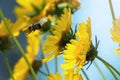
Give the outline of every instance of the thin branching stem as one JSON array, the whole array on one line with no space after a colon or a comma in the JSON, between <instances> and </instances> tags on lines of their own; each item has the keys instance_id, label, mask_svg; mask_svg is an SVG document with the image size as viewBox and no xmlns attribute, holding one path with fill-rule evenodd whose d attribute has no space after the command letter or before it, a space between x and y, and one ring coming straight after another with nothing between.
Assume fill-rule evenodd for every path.
<instances>
[{"instance_id":1,"label":"thin branching stem","mask_svg":"<svg viewBox=\"0 0 120 80\"><path fill-rule=\"evenodd\" d=\"M107 64L104 64L108 69L115 79L115 80L119 80L118 79L116 75L112 70Z\"/></svg>"},{"instance_id":2,"label":"thin branching stem","mask_svg":"<svg viewBox=\"0 0 120 80\"><path fill-rule=\"evenodd\" d=\"M45 76L48 76L48 74L47 74L41 70L38 71Z\"/></svg>"},{"instance_id":3,"label":"thin branching stem","mask_svg":"<svg viewBox=\"0 0 120 80\"><path fill-rule=\"evenodd\" d=\"M55 57L55 66L56 74L58 71L58 59L56 55Z\"/></svg>"},{"instance_id":4,"label":"thin branching stem","mask_svg":"<svg viewBox=\"0 0 120 80\"><path fill-rule=\"evenodd\" d=\"M113 1L109 0L109 4L112 16L112 19L115 20L115 16L113 8L112 2Z\"/></svg>"},{"instance_id":5,"label":"thin branching stem","mask_svg":"<svg viewBox=\"0 0 120 80\"><path fill-rule=\"evenodd\" d=\"M42 46L43 48L42 44L40 44L40 48L41 54L42 59L46 58L45 57L43 53L43 51ZM48 73L49 76L50 72L50 71L47 63L44 63ZM42 35L41 38L43 37Z\"/></svg>"},{"instance_id":6,"label":"thin branching stem","mask_svg":"<svg viewBox=\"0 0 120 80\"><path fill-rule=\"evenodd\" d=\"M50 74L50 71L47 63L44 63L48 73L48 75ZM44 56L43 52L41 52L42 59L46 56ZM42 50L41 50L42 51Z\"/></svg>"},{"instance_id":7,"label":"thin branching stem","mask_svg":"<svg viewBox=\"0 0 120 80\"><path fill-rule=\"evenodd\" d=\"M93 63L99 72L103 79L103 80L107 80L106 79L103 73L100 68L96 62L93 62Z\"/></svg>"},{"instance_id":8,"label":"thin branching stem","mask_svg":"<svg viewBox=\"0 0 120 80\"><path fill-rule=\"evenodd\" d=\"M5 51L2 51L3 53L6 64L8 70L12 79L15 80L13 76L13 73L11 68L10 65L7 55Z\"/></svg>"},{"instance_id":9,"label":"thin branching stem","mask_svg":"<svg viewBox=\"0 0 120 80\"><path fill-rule=\"evenodd\" d=\"M96 58L103 62L103 63L107 65L112 69L120 76L120 72L110 64L100 57L98 56L96 56Z\"/></svg>"},{"instance_id":10,"label":"thin branching stem","mask_svg":"<svg viewBox=\"0 0 120 80\"><path fill-rule=\"evenodd\" d=\"M90 80L85 71L83 70L85 69L81 69L82 72L86 78L86 80Z\"/></svg>"}]
</instances>

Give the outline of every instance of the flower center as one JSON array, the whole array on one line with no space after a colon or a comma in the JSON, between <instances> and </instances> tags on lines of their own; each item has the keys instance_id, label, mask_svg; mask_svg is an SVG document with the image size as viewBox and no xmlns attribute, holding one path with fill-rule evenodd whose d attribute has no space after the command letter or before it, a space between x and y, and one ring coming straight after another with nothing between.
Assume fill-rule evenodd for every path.
<instances>
[{"instance_id":1,"label":"flower center","mask_svg":"<svg viewBox=\"0 0 120 80\"><path fill-rule=\"evenodd\" d=\"M42 61L40 60L35 60L32 64L32 66L36 74L38 73L40 67L42 67ZM30 71L29 70L29 74L32 75Z\"/></svg>"},{"instance_id":2,"label":"flower center","mask_svg":"<svg viewBox=\"0 0 120 80\"><path fill-rule=\"evenodd\" d=\"M64 32L66 31L62 32L62 36L58 44L59 48L59 50L64 50L67 43L71 43L70 42L71 39L75 39L75 36L69 32Z\"/></svg>"},{"instance_id":3,"label":"flower center","mask_svg":"<svg viewBox=\"0 0 120 80\"><path fill-rule=\"evenodd\" d=\"M5 50L10 49L11 45L10 39L7 37L0 37L0 49L1 51Z\"/></svg>"}]
</instances>

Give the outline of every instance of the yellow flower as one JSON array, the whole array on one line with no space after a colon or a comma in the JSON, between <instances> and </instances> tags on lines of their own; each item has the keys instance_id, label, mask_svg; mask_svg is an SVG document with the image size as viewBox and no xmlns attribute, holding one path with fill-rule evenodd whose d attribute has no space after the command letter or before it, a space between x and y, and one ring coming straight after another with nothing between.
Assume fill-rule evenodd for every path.
<instances>
[{"instance_id":1,"label":"yellow flower","mask_svg":"<svg viewBox=\"0 0 120 80\"><path fill-rule=\"evenodd\" d=\"M54 76L54 74L49 74L51 75L47 76L47 80L62 80L62 76L57 72Z\"/></svg>"},{"instance_id":2,"label":"yellow flower","mask_svg":"<svg viewBox=\"0 0 120 80\"><path fill-rule=\"evenodd\" d=\"M46 17L51 15L49 14L54 15L60 15L62 12L63 8L70 6L69 7L73 10L71 11L75 11L80 5L80 2L77 0L63 0L65 1L57 0L23 0L25 1L21 0L16 0L16 1L19 5L20 6L16 6L14 10L15 13L17 17L21 17L21 16L25 15L31 18L31 22L36 22L40 20L41 18ZM65 6L64 3L67 3ZM60 10L60 12L57 11ZM62 6L60 5L63 4Z\"/></svg>"},{"instance_id":3,"label":"yellow flower","mask_svg":"<svg viewBox=\"0 0 120 80\"><path fill-rule=\"evenodd\" d=\"M120 54L120 48L115 50L116 52L116 53Z\"/></svg>"},{"instance_id":4,"label":"yellow flower","mask_svg":"<svg viewBox=\"0 0 120 80\"><path fill-rule=\"evenodd\" d=\"M25 15L29 17L31 17L31 21L34 22L36 22L40 20L41 18L46 17L47 17L48 13L48 10L49 12L52 8L53 10L54 5L56 1L57 0L16 0L16 2L21 6L16 6L14 10L15 13L17 17L20 17Z\"/></svg>"},{"instance_id":5,"label":"yellow flower","mask_svg":"<svg viewBox=\"0 0 120 80\"><path fill-rule=\"evenodd\" d=\"M112 39L113 41L118 43L119 45L120 43L120 18L113 21L113 26L111 30L110 31L112 35Z\"/></svg>"},{"instance_id":6,"label":"yellow flower","mask_svg":"<svg viewBox=\"0 0 120 80\"><path fill-rule=\"evenodd\" d=\"M110 31L112 35L112 39L113 41L118 43L119 45L120 43L120 18L113 21L113 26L111 30ZM120 54L120 49L116 49L116 52Z\"/></svg>"},{"instance_id":7,"label":"yellow flower","mask_svg":"<svg viewBox=\"0 0 120 80\"><path fill-rule=\"evenodd\" d=\"M66 59L63 61L66 61L64 62L66 63L61 65L62 69L67 70L74 68L78 70L81 69L86 59L86 55L90 47L91 39L90 40L91 36L91 32L89 31L91 31L90 24L90 19L88 19L87 24L83 23L83 22L79 24L78 31L76 34L77 40L72 39L70 42L72 42L66 45L66 50L64 50L64 55L62 56Z\"/></svg>"},{"instance_id":8,"label":"yellow flower","mask_svg":"<svg viewBox=\"0 0 120 80\"><path fill-rule=\"evenodd\" d=\"M26 49L27 49L26 52L27 50L26 55L26 56L30 64L32 65L37 55L39 50L39 45L40 47L39 43L40 45L39 35L38 37L39 31L36 31L27 36L27 39L28 45ZM14 67L13 74L13 78L14 76L15 80L24 80L26 75L27 75L27 74L29 70L29 68L25 61L23 57L21 57ZM11 77L10 80L12 80Z\"/></svg>"},{"instance_id":9,"label":"yellow flower","mask_svg":"<svg viewBox=\"0 0 120 80\"><path fill-rule=\"evenodd\" d=\"M23 21L27 18L25 17L21 17L23 18L18 18L14 24L10 19L6 19L14 35L14 36L18 36L20 31L21 30L27 25L29 24ZM0 37L9 37L10 35L7 30L5 25L3 21L1 21L0 26Z\"/></svg>"},{"instance_id":10,"label":"yellow flower","mask_svg":"<svg viewBox=\"0 0 120 80\"><path fill-rule=\"evenodd\" d=\"M12 45L10 39L11 36L10 35L6 27L6 26L2 20L0 23L0 50L6 50L11 49ZM10 19L5 18L7 19L6 20L8 23L14 36L18 36L20 31L21 30L27 25L29 24L24 20L28 20L27 19L26 17L20 17L22 18L18 18L14 24Z\"/></svg>"},{"instance_id":11,"label":"yellow flower","mask_svg":"<svg viewBox=\"0 0 120 80\"><path fill-rule=\"evenodd\" d=\"M16 0L16 1L19 5L20 6L16 6L14 10L14 13L15 11L16 15L22 17L20 16L26 15L30 13L33 14L34 13L34 9L33 6L37 7L41 7L40 6L43 2L45 0L23 0L25 1L21 0Z\"/></svg>"},{"instance_id":12,"label":"yellow flower","mask_svg":"<svg viewBox=\"0 0 120 80\"><path fill-rule=\"evenodd\" d=\"M73 69L69 70L64 73L64 78L62 78L62 77L58 72L54 75L55 74L49 74L51 75L47 76L47 80L83 80L83 79L81 75L82 74L79 74L73 71Z\"/></svg>"},{"instance_id":13,"label":"yellow flower","mask_svg":"<svg viewBox=\"0 0 120 80\"><path fill-rule=\"evenodd\" d=\"M69 69L71 70L66 71L64 75L65 76L64 80L83 80L82 76L80 76L82 75L77 73L79 72L75 72L73 69Z\"/></svg>"},{"instance_id":14,"label":"yellow flower","mask_svg":"<svg viewBox=\"0 0 120 80\"><path fill-rule=\"evenodd\" d=\"M58 19L54 22L57 24L53 27L52 32L53 35L48 35L47 38L44 43L44 51L43 49L44 53L45 54L49 54L49 56L46 56L44 60L43 58L43 63L48 61L51 60L51 59L61 53L59 52L64 48L66 43L65 43L64 39L64 35L68 32L69 32L71 25L72 21L71 20L71 13L70 9L66 9L65 7L64 11L64 15L63 13L61 17L59 18L61 19Z\"/></svg>"}]
</instances>

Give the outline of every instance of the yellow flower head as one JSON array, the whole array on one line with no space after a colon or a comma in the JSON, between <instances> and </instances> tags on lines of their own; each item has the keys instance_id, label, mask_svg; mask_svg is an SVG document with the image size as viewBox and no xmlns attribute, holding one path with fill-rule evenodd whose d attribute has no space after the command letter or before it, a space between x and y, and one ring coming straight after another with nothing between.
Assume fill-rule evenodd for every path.
<instances>
[{"instance_id":1,"label":"yellow flower head","mask_svg":"<svg viewBox=\"0 0 120 80\"><path fill-rule=\"evenodd\" d=\"M0 50L6 50L11 49L12 45L10 39L11 36L10 35L6 27L6 26L2 20L0 23ZM6 20L8 23L14 36L18 36L20 31L21 30L28 24L25 20L27 19L24 17L20 17L22 18L18 18L14 24L10 19L5 18L7 19Z\"/></svg>"},{"instance_id":2,"label":"yellow flower head","mask_svg":"<svg viewBox=\"0 0 120 80\"><path fill-rule=\"evenodd\" d=\"M40 6L43 2L45 0L23 0L25 1L21 0L16 0L16 1L19 5L20 6L16 6L14 10L17 16L21 16L20 17L24 15L28 15L29 13L33 14L34 12L34 7L40 7Z\"/></svg>"},{"instance_id":3,"label":"yellow flower head","mask_svg":"<svg viewBox=\"0 0 120 80\"><path fill-rule=\"evenodd\" d=\"M62 80L62 76L57 72L54 76L54 74L49 74L51 75L47 76L47 80Z\"/></svg>"},{"instance_id":4,"label":"yellow flower head","mask_svg":"<svg viewBox=\"0 0 120 80\"><path fill-rule=\"evenodd\" d=\"M71 20L71 13L70 9L66 9L65 7L64 11L64 15L63 13L61 17L59 18L61 19L58 19L54 22L57 24L53 27L52 32L53 35L48 35L47 38L44 43L44 54L51 54L48 56L44 58L46 59L43 59L43 63L49 61L50 60L57 55L61 53L59 52L64 48L66 43L65 43L63 38L65 38L63 36L68 32L69 32L71 25L72 21Z\"/></svg>"},{"instance_id":5,"label":"yellow flower head","mask_svg":"<svg viewBox=\"0 0 120 80\"><path fill-rule=\"evenodd\" d=\"M82 75L77 73L79 72L76 72L72 69L68 70L64 73L65 78L63 79L65 80L83 80L82 76L80 76Z\"/></svg>"},{"instance_id":6,"label":"yellow flower head","mask_svg":"<svg viewBox=\"0 0 120 80\"><path fill-rule=\"evenodd\" d=\"M26 49L27 49L26 56L30 64L32 65L35 59L35 58L37 55L38 54L40 41L38 36L39 32L40 31L34 31L36 32L32 33L28 36L27 35L27 39L28 45ZM13 78L14 76L15 80L24 80L26 75L27 75L27 74L29 70L29 68L25 61L23 57L21 57L14 67L13 74ZM11 77L10 80L12 80Z\"/></svg>"},{"instance_id":7,"label":"yellow flower head","mask_svg":"<svg viewBox=\"0 0 120 80\"><path fill-rule=\"evenodd\" d=\"M111 30L110 31L112 35L112 39L113 41L118 43L119 45L120 43L120 18L113 21L113 26Z\"/></svg>"},{"instance_id":8,"label":"yellow flower head","mask_svg":"<svg viewBox=\"0 0 120 80\"><path fill-rule=\"evenodd\" d=\"M29 17L31 17L31 21L34 22L36 22L40 20L41 18L46 17L48 13L47 12L51 10L53 8L56 1L57 0L16 0L16 1L19 5L20 6L16 6L14 10L14 11L18 18L19 17L24 16L25 15Z\"/></svg>"},{"instance_id":9,"label":"yellow flower head","mask_svg":"<svg viewBox=\"0 0 120 80\"><path fill-rule=\"evenodd\" d=\"M48 77L47 75L47 80L83 80L82 76L79 74L73 71L75 70L72 69L67 71L64 73L64 78L62 78L62 77L58 72L55 74L50 74Z\"/></svg>"},{"instance_id":10,"label":"yellow flower head","mask_svg":"<svg viewBox=\"0 0 120 80\"><path fill-rule=\"evenodd\" d=\"M25 17L21 17L23 18L18 18L14 24L10 19L6 19L15 37L16 36L18 35L20 30L21 30L27 25L29 24L23 21L27 18ZM7 30L5 25L3 21L1 21L0 26L0 37L9 37L10 35Z\"/></svg>"},{"instance_id":11,"label":"yellow flower head","mask_svg":"<svg viewBox=\"0 0 120 80\"><path fill-rule=\"evenodd\" d=\"M65 62L66 63L61 65L61 66L64 70L68 70L73 68L77 69L81 69L86 59L86 55L90 47L91 39L90 41L91 36L91 32L89 31L91 31L90 24L90 19L88 19L87 24L83 23L83 22L79 24L78 31L76 34L77 40L72 39L70 42L72 42L66 45L66 50L64 50L64 55L62 56L66 59L64 60Z\"/></svg>"},{"instance_id":12,"label":"yellow flower head","mask_svg":"<svg viewBox=\"0 0 120 80\"><path fill-rule=\"evenodd\" d=\"M114 51L119 54L120 54L120 48L119 48Z\"/></svg>"},{"instance_id":13,"label":"yellow flower head","mask_svg":"<svg viewBox=\"0 0 120 80\"><path fill-rule=\"evenodd\" d=\"M119 45L120 43L120 18L113 21L113 26L111 30L110 31L112 35L112 39L113 41L118 43ZM116 51L119 55L120 53L120 49L116 49Z\"/></svg>"}]
</instances>

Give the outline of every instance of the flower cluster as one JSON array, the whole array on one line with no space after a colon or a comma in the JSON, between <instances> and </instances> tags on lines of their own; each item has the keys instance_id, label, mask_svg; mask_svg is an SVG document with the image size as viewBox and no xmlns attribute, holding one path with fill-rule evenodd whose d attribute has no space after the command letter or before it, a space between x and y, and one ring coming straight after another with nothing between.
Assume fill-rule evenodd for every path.
<instances>
[{"instance_id":1,"label":"flower cluster","mask_svg":"<svg viewBox=\"0 0 120 80\"><path fill-rule=\"evenodd\" d=\"M52 74L51 74L48 76L47 77L48 80L54 80L52 79L57 80L83 80L82 76L80 75L82 74L75 73L73 69L68 70L65 74L64 72L64 75L66 77L62 78L62 76L58 73L54 74L56 75Z\"/></svg>"},{"instance_id":2,"label":"flower cluster","mask_svg":"<svg viewBox=\"0 0 120 80\"><path fill-rule=\"evenodd\" d=\"M40 76L38 76L39 73L43 74L47 80L81 80L85 79L81 76L83 75L89 80L89 79L83 68L86 65L90 62L92 63L93 62L95 58L99 59L109 70L115 78L116 79L117 79L114 73L118 74L120 77L120 73L111 65L103 59L102 58L98 56L98 50L97 50L99 43L99 41L97 41L97 37L95 37L95 44L94 46L91 37L92 37L91 24L91 20L89 16L86 22L81 22L73 26L72 19L72 14L74 14L79 8L80 10L81 3L77 0L16 0L16 1L18 5L14 7L14 12L16 16L17 20L13 23L10 19L4 17L4 16L1 10L0 13L0 18L1 16L2 20L0 23L0 51L4 54L6 62L7 67L10 74L9 80L24 80L29 77L29 78L33 78L35 80L40 80ZM13 47L13 42L15 43L19 50L22 56L18 60L14 66L13 71L11 68L8 60L6 55L6 51L8 51ZM120 18L113 21L113 26L111 30L110 31L112 35L112 40L117 43L120 44ZM16 36L17 38L22 31L24 35L25 35L27 44L26 47L26 51L23 50L20 44L16 38ZM51 72L50 71L47 64L48 63L54 60L55 58L55 73ZM59 64L58 59L62 59L64 62L60 64L60 68L64 71L61 73L59 72L58 67ZM45 64L46 69L48 73L47 72L42 70ZM117 51L116 52L120 54L120 48L115 50ZM96 66L102 75L103 77L103 75L98 66ZM41 58L37 59L39 55ZM89 65L87 69L88 69L90 65ZM83 74L80 73L82 72Z\"/></svg>"},{"instance_id":3,"label":"flower cluster","mask_svg":"<svg viewBox=\"0 0 120 80\"><path fill-rule=\"evenodd\" d=\"M120 43L120 33L119 35L120 31L120 18L113 21L113 26L111 30L110 31L112 35L112 39L113 41L118 43L119 45ZM116 49L116 51L119 55L120 53L120 49Z\"/></svg>"}]
</instances>

